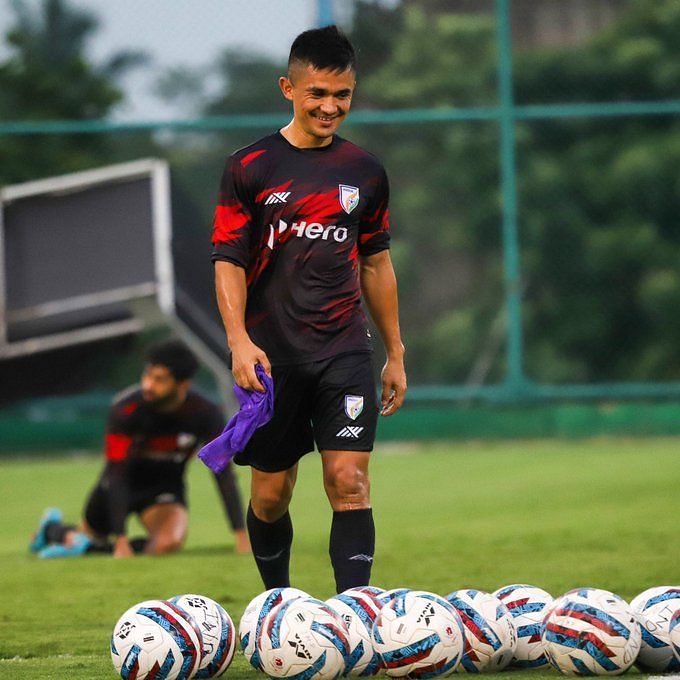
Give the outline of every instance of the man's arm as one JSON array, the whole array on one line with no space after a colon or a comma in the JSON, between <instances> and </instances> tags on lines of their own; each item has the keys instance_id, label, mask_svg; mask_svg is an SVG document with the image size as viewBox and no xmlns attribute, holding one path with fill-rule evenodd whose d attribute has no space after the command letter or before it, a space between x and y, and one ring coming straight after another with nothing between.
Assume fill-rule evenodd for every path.
<instances>
[{"instance_id":1,"label":"man's arm","mask_svg":"<svg viewBox=\"0 0 680 680\"><path fill-rule=\"evenodd\" d=\"M215 261L215 270L216 294L220 312L227 336L227 342L232 354L232 372L236 383L246 389L264 392L264 388L256 376L255 365L259 362L270 375L271 367L265 352L251 341L245 326L245 313L247 294L245 271L242 267L226 261Z\"/></svg>"},{"instance_id":2,"label":"man's arm","mask_svg":"<svg viewBox=\"0 0 680 680\"><path fill-rule=\"evenodd\" d=\"M360 281L363 297L384 343L387 359L381 373L382 381L381 414L386 416L395 413L403 403L407 387L404 360L405 350L401 340L398 316L398 302L396 278L388 250L383 250L378 253L360 258Z\"/></svg>"},{"instance_id":3,"label":"man's arm","mask_svg":"<svg viewBox=\"0 0 680 680\"><path fill-rule=\"evenodd\" d=\"M108 482L108 507L114 545L113 556L117 558L130 557L134 555L133 551L126 533L126 522L128 513L129 497L129 486L127 476L127 460L114 461L108 460L106 474Z\"/></svg>"},{"instance_id":4,"label":"man's arm","mask_svg":"<svg viewBox=\"0 0 680 680\"><path fill-rule=\"evenodd\" d=\"M225 512L233 530L243 530L245 527L245 522L241 497L231 463L220 474L214 473L214 477L221 497Z\"/></svg>"}]
</instances>

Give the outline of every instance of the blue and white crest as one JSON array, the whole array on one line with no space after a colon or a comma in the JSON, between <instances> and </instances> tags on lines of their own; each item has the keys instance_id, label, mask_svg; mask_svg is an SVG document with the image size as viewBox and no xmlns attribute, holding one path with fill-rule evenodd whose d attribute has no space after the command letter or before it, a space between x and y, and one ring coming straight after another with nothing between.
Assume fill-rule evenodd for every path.
<instances>
[{"instance_id":1,"label":"blue and white crest","mask_svg":"<svg viewBox=\"0 0 680 680\"><path fill-rule=\"evenodd\" d=\"M363 396L349 395L345 395L345 412L350 419L356 420L363 410L364 404L364 400Z\"/></svg>"},{"instance_id":2,"label":"blue and white crest","mask_svg":"<svg viewBox=\"0 0 680 680\"><path fill-rule=\"evenodd\" d=\"M359 202L359 188L352 186L340 184L339 187L339 201L344 211L349 214L355 209Z\"/></svg>"}]
</instances>

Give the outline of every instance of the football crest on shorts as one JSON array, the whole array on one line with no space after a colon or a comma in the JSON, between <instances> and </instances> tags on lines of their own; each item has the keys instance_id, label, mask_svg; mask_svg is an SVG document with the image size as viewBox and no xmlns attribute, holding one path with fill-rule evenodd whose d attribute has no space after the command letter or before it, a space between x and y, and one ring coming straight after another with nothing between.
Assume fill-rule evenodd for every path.
<instances>
[{"instance_id":1,"label":"football crest on shorts","mask_svg":"<svg viewBox=\"0 0 680 680\"><path fill-rule=\"evenodd\" d=\"M364 400L363 396L349 395L345 395L345 412L347 416L353 420L356 420L363 410L364 404Z\"/></svg>"},{"instance_id":2,"label":"football crest on shorts","mask_svg":"<svg viewBox=\"0 0 680 680\"><path fill-rule=\"evenodd\" d=\"M349 214L355 209L359 202L359 188L352 186L340 184L339 187L339 201L344 211Z\"/></svg>"}]
</instances>

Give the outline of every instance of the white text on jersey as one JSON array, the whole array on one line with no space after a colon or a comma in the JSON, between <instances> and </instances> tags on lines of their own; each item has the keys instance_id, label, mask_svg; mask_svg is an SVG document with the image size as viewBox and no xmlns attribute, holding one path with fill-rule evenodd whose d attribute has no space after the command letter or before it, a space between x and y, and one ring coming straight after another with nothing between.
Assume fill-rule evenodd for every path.
<instances>
[{"instance_id":1,"label":"white text on jersey","mask_svg":"<svg viewBox=\"0 0 680 680\"><path fill-rule=\"evenodd\" d=\"M334 225L323 226L322 224L313 222L308 224L304 221L297 223L296 221L289 226L285 221L279 220L277 230L273 225L269 225L269 235L267 244L270 249L273 249L275 240L275 233L282 234L290 228L291 233L300 238L304 237L314 240L319 238L326 241L332 239L339 243L346 241L348 234L348 229L345 227L338 227Z\"/></svg>"}]
</instances>

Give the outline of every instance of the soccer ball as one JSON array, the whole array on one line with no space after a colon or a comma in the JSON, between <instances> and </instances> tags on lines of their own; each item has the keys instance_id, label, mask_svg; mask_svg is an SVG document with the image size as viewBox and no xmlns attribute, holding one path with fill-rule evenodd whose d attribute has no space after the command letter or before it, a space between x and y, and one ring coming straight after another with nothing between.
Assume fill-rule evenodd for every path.
<instances>
[{"instance_id":1,"label":"soccer ball","mask_svg":"<svg viewBox=\"0 0 680 680\"><path fill-rule=\"evenodd\" d=\"M347 590L327 600L327 604L340 615L348 631L350 648L350 652L346 663L345 674L368 676L376 674L380 668L380 660L372 645L371 632L374 622L382 606L375 594L369 592L366 587Z\"/></svg>"},{"instance_id":2,"label":"soccer ball","mask_svg":"<svg viewBox=\"0 0 680 680\"><path fill-rule=\"evenodd\" d=\"M553 597L544 590L530 585L520 584L513 584L497 590L493 594L503 602L512 616L517 635L517 646L510 666L526 669L537 668L548 665L548 661L543 652L543 646L541 640L541 624L546 613L546 609L553 601Z\"/></svg>"},{"instance_id":3,"label":"soccer ball","mask_svg":"<svg viewBox=\"0 0 680 680\"><path fill-rule=\"evenodd\" d=\"M396 588L385 591L383 591L378 595L378 599L383 605L388 604L395 598L404 595L411 590L407 588Z\"/></svg>"},{"instance_id":4,"label":"soccer ball","mask_svg":"<svg viewBox=\"0 0 680 680\"><path fill-rule=\"evenodd\" d=\"M355 591L366 593L373 596L378 597L385 593L384 589L374 586L362 586L351 589Z\"/></svg>"},{"instance_id":5,"label":"soccer ball","mask_svg":"<svg viewBox=\"0 0 680 680\"><path fill-rule=\"evenodd\" d=\"M676 664L680 664L680 607L674 613L669 624L669 635L671 646L675 655Z\"/></svg>"},{"instance_id":6,"label":"soccer ball","mask_svg":"<svg viewBox=\"0 0 680 680\"><path fill-rule=\"evenodd\" d=\"M671 621L675 613L680 607L680 587L663 586L646 590L631 601L631 607L637 615L642 637L641 646L636 663L643 671L664 672L675 672L680 671L680 658L675 654L671 640Z\"/></svg>"},{"instance_id":7,"label":"soccer ball","mask_svg":"<svg viewBox=\"0 0 680 680\"><path fill-rule=\"evenodd\" d=\"M170 602L158 600L149 600L138 604L129 609L120 617L113 630L110 647L112 660L115 668L122 678L134 677L138 680L143 680L147 677L166 680L186 680L193 677L198 669L202 658L202 645L200 633L190 615Z\"/></svg>"},{"instance_id":8,"label":"soccer ball","mask_svg":"<svg viewBox=\"0 0 680 680\"><path fill-rule=\"evenodd\" d=\"M608 591L591 588L583 588L572 591L557 599L544 620L542 634L545 655L555 668L564 674L587 675L622 674L634 663L640 649L641 633L635 614L624 600Z\"/></svg>"},{"instance_id":9,"label":"soccer ball","mask_svg":"<svg viewBox=\"0 0 680 680\"><path fill-rule=\"evenodd\" d=\"M344 673L350 647L347 629L340 616L322 601L309 597L287 600L274 607L266 617L257 638L257 646L262 670L271 677L300 677L306 680L333 680Z\"/></svg>"},{"instance_id":10,"label":"soccer ball","mask_svg":"<svg viewBox=\"0 0 680 680\"><path fill-rule=\"evenodd\" d=\"M227 612L215 601L202 595L190 594L173 597L170 602L192 615L202 635L203 656L195 678L210 678L220 676L227 670L234 656L236 636L233 623Z\"/></svg>"},{"instance_id":11,"label":"soccer ball","mask_svg":"<svg viewBox=\"0 0 680 680\"><path fill-rule=\"evenodd\" d=\"M517 635L512 616L506 607L498 597L485 592L473 589L462 589L449 594L446 598L458 612L465 630L465 648L459 670L471 673L500 671L510 663L515 653L517 645Z\"/></svg>"},{"instance_id":12,"label":"soccer ball","mask_svg":"<svg viewBox=\"0 0 680 680\"><path fill-rule=\"evenodd\" d=\"M639 594L630 602L630 606L633 611L639 613L643 612L647 607L655 604L663 600L680 598L680 587L676 586L658 586L647 589Z\"/></svg>"},{"instance_id":13,"label":"soccer ball","mask_svg":"<svg viewBox=\"0 0 680 680\"><path fill-rule=\"evenodd\" d=\"M263 621L269 612L277 605L287 600L299 597L310 597L307 593L295 588L288 587L270 589L253 598L246 608L239 624L239 640L244 655L255 669L261 670L259 654L256 643Z\"/></svg>"},{"instance_id":14,"label":"soccer ball","mask_svg":"<svg viewBox=\"0 0 680 680\"><path fill-rule=\"evenodd\" d=\"M387 675L395 677L424 678L447 675L453 672L459 664L464 648L464 631L460 618L454 608L444 599L432 593L409 590L394 598L380 610L372 630L373 645L380 658Z\"/></svg>"}]
</instances>

